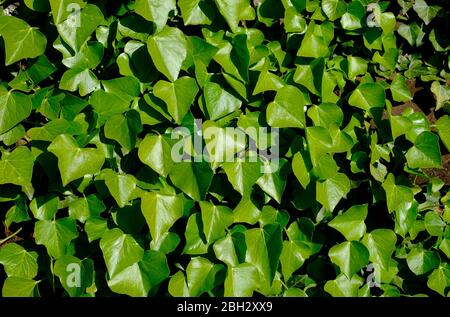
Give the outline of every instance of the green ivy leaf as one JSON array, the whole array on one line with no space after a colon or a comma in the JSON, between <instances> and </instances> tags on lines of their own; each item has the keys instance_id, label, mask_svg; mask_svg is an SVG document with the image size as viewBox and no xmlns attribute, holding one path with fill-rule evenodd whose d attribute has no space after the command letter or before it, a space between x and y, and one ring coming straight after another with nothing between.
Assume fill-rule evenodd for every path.
<instances>
[{"instance_id":1,"label":"green ivy leaf","mask_svg":"<svg viewBox=\"0 0 450 317\"><path fill-rule=\"evenodd\" d=\"M340 274L335 280L327 281L324 288L326 292L327 292L334 297L357 297L359 288L363 285L363 280L360 276L355 275L350 278L343 274Z\"/></svg>"},{"instance_id":2,"label":"green ivy leaf","mask_svg":"<svg viewBox=\"0 0 450 317\"><path fill-rule=\"evenodd\" d=\"M302 92L293 86L286 86L278 90L275 101L269 104L267 110L267 121L269 125L273 127L284 128L291 127L304 129L306 126L304 106L306 103Z\"/></svg>"},{"instance_id":3,"label":"green ivy leaf","mask_svg":"<svg viewBox=\"0 0 450 317\"><path fill-rule=\"evenodd\" d=\"M81 125L76 122L70 121L63 119L54 119L49 122L42 127L32 128L26 132L33 140L38 141L46 141L51 142L59 135L63 134L78 135L82 134L82 129Z\"/></svg>"},{"instance_id":4,"label":"green ivy leaf","mask_svg":"<svg viewBox=\"0 0 450 317\"><path fill-rule=\"evenodd\" d=\"M322 3L322 9L331 21L333 21L341 17L346 11L346 3L338 0L323 0Z\"/></svg>"},{"instance_id":5,"label":"green ivy leaf","mask_svg":"<svg viewBox=\"0 0 450 317\"><path fill-rule=\"evenodd\" d=\"M294 32L302 33L306 30L307 24L306 26L306 21L302 15L293 7L289 7L285 9L284 24L286 32Z\"/></svg>"},{"instance_id":6,"label":"green ivy leaf","mask_svg":"<svg viewBox=\"0 0 450 317\"><path fill-rule=\"evenodd\" d=\"M166 76L169 80L173 82L177 79L181 69L183 61L184 61L187 55L187 44L184 33L179 29L166 26L158 33L149 37L147 44L150 55L157 69ZM149 0L142 0L146 2Z\"/></svg>"},{"instance_id":7,"label":"green ivy leaf","mask_svg":"<svg viewBox=\"0 0 450 317\"><path fill-rule=\"evenodd\" d=\"M58 258L64 255L68 254L71 241L78 237L79 234L77 230L75 220L68 218L62 218L57 220L41 220L35 223L35 238L36 244L45 246L49 255L54 258Z\"/></svg>"},{"instance_id":8,"label":"green ivy leaf","mask_svg":"<svg viewBox=\"0 0 450 317\"><path fill-rule=\"evenodd\" d=\"M447 85L440 85L438 81L434 81L431 86L431 90L433 93L436 99L436 111L445 106L449 104L450 98L450 87Z\"/></svg>"},{"instance_id":9,"label":"green ivy leaf","mask_svg":"<svg viewBox=\"0 0 450 317\"><path fill-rule=\"evenodd\" d=\"M179 271L173 275L169 281L168 290L171 296L176 297L187 297L189 296L189 292L185 276L182 271Z\"/></svg>"},{"instance_id":10,"label":"green ivy leaf","mask_svg":"<svg viewBox=\"0 0 450 317\"><path fill-rule=\"evenodd\" d=\"M243 195L251 191L252 187L262 175L262 164L259 160L255 162L256 161L250 161L251 157L247 157L245 158L239 158L233 162L225 162L222 167L226 174L228 179L233 186L233 188Z\"/></svg>"},{"instance_id":11,"label":"green ivy leaf","mask_svg":"<svg viewBox=\"0 0 450 317\"><path fill-rule=\"evenodd\" d=\"M377 83L363 83L358 86L351 95L348 102L351 105L362 109L368 111L372 108L380 108L384 107L385 103L385 94L383 86Z\"/></svg>"},{"instance_id":12,"label":"green ivy leaf","mask_svg":"<svg viewBox=\"0 0 450 317\"><path fill-rule=\"evenodd\" d=\"M160 283L167 279L170 273L166 257L161 252L149 250L151 251L145 251L140 261L126 267L121 271L112 276L108 281L108 286L116 293L128 295L134 297L146 297L155 293Z\"/></svg>"},{"instance_id":13,"label":"green ivy leaf","mask_svg":"<svg viewBox=\"0 0 450 317\"><path fill-rule=\"evenodd\" d=\"M446 239L443 239L439 246L439 249L448 257L446 258L450 258L450 239L444 238Z\"/></svg>"},{"instance_id":14,"label":"green ivy leaf","mask_svg":"<svg viewBox=\"0 0 450 317\"><path fill-rule=\"evenodd\" d=\"M298 51L297 56L317 58L324 57L330 54L329 45L334 36L334 29L332 24L327 21L319 25L312 21L308 26L300 47Z\"/></svg>"},{"instance_id":15,"label":"green ivy leaf","mask_svg":"<svg viewBox=\"0 0 450 317\"><path fill-rule=\"evenodd\" d=\"M30 220L30 218L28 214L28 208L25 201L25 198L22 197L15 201L15 205L10 208L7 212L5 218L5 223L6 227L10 227L12 223L19 223Z\"/></svg>"},{"instance_id":16,"label":"green ivy leaf","mask_svg":"<svg viewBox=\"0 0 450 317\"><path fill-rule=\"evenodd\" d=\"M238 204L233 211L235 222L241 222L251 224L255 224L259 220L261 215L261 211L255 204L253 200L250 195L244 195Z\"/></svg>"},{"instance_id":17,"label":"green ivy leaf","mask_svg":"<svg viewBox=\"0 0 450 317\"><path fill-rule=\"evenodd\" d=\"M8 277L17 277L27 279L33 279L37 275L38 271L38 265L37 261L38 255L36 252L29 252L19 245L15 243L11 243L4 246L0 249L0 262L3 266L6 273Z\"/></svg>"},{"instance_id":18,"label":"green ivy leaf","mask_svg":"<svg viewBox=\"0 0 450 317\"><path fill-rule=\"evenodd\" d=\"M399 204L395 212L395 232L403 237L405 237L408 232L412 229L416 220L417 215L418 211L418 205L419 205L416 201L410 202L411 201L406 201Z\"/></svg>"},{"instance_id":19,"label":"green ivy leaf","mask_svg":"<svg viewBox=\"0 0 450 317\"><path fill-rule=\"evenodd\" d=\"M97 217L93 217L86 221L85 226L85 230L88 237L89 242L91 242L99 239L102 238L106 231L108 231L108 226L107 221L103 218Z\"/></svg>"},{"instance_id":20,"label":"green ivy leaf","mask_svg":"<svg viewBox=\"0 0 450 317\"><path fill-rule=\"evenodd\" d=\"M215 265L205 258L199 257L194 257L187 266L186 273L186 278L183 273L179 272L173 276L169 282L169 293L173 296L178 297L182 296L186 297L187 296L196 297L201 295L204 293L209 291L213 288L215 276L217 271L220 266Z\"/></svg>"},{"instance_id":21,"label":"green ivy leaf","mask_svg":"<svg viewBox=\"0 0 450 317\"><path fill-rule=\"evenodd\" d=\"M317 195L316 198L318 202L325 206L328 210L333 211L341 199L345 197L349 193L350 189L350 182L348 178L345 174L339 173L334 177L321 182L316 182L316 191Z\"/></svg>"},{"instance_id":22,"label":"green ivy leaf","mask_svg":"<svg viewBox=\"0 0 450 317\"><path fill-rule=\"evenodd\" d=\"M397 238L394 232L388 229L376 229L365 235L362 242L366 246L369 251L370 255L369 260L373 262L380 264L383 269L388 270L391 259L391 256L395 249Z\"/></svg>"},{"instance_id":23,"label":"green ivy leaf","mask_svg":"<svg viewBox=\"0 0 450 317\"><path fill-rule=\"evenodd\" d=\"M393 174L388 174L382 186L386 193L386 197L387 205L389 212L396 211L403 207L404 203L412 203L414 199L413 200L414 195L411 188L403 185L397 185L395 182L395 178Z\"/></svg>"},{"instance_id":24,"label":"green ivy leaf","mask_svg":"<svg viewBox=\"0 0 450 317\"><path fill-rule=\"evenodd\" d=\"M104 178L106 186L117 203L119 207L123 207L128 204L130 200L134 198L137 182L134 176L130 175L126 175L118 174L113 171L109 169L105 169L107 170L102 170L102 178Z\"/></svg>"},{"instance_id":25,"label":"green ivy leaf","mask_svg":"<svg viewBox=\"0 0 450 317\"><path fill-rule=\"evenodd\" d=\"M361 1L353 1L348 4L347 8L347 12L344 13L341 18L340 22L343 28L346 30L352 31L358 29L362 27L362 21L365 16L366 16L366 12L364 7Z\"/></svg>"},{"instance_id":26,"label":"green ivy leaf","mask_svg":"<svg viewBox=\"0 0 450 317\"><path fill-rule=\"evenodd\" d=\"M209 202L200 202L200 206L201 210L202 220L205 236L208 243L212 243L217 240L225 236L225 231L229 225L233 224L233 214L231 209L225 206L217 206Z\"/></svg>"},{"instance_id":27,"label":"green ivy leaf","mask_svg":"<svg viewBox=\"0 0 450 317\"><path fill-rule=\"evenodd\" d=\"M321 245L315 241L314 232L314 225L310 219L304 217L298 219L296 222L292 223L286 231L290 241L283 241L283 249L280 256L281 270L285 280L287 282L294 272L299 269L310 256L320 251Z\"/></svg>"},{"instance_id":28,"label":"green ivy leaf","mask_svg":"<svg viewBox=\"0 0 450 317\"><path fill-rule=\"evenodd\" d=\"M68 6L61 6L58 10L66 11L70 15L61 22L56 24L59 33L62 39L77 53L83 45L88 41L91 35L96 29L101 24L104 22L104 17L102 12L97 5L89 4L85 4L80 10L73 6L72 7Z\"/></svg>"},{"instance_id":29,"label":"green ivy leaf","mask_svg":"<svg viewBox=\"0 0 450 317\"><path fill-rule=\"evenodd\" d=\"M125 234L118 228L114 228L114 229L106 231L100 242L100 247L103 253L103 255L108 271L110 277L113 277L130 267L134 264L142 259L144 255L144 251L142 248L131 235Z\"/></svg>"},{"instance_id":30,"label":"green ivy leaf","mask_svg":"<svg viewBox=\"0 0 450 317\"><path fill-rule=\"evenodd\" d=\"M249 0L214 0L214 1L218 8L220 13L224 17L233 33L236 32L238 28L238 25L241 20L252 20L255 18L255 14L254 10L250 5Z\"/></svg>"},{"instance_id":31,"label":"green ivy leaf","mask_svg":"<svg viewBox=\"0 0 450 317\"><path fill-rule=\"evenodd\" d=\"M144 139L139 146L138 155L141 161L150 167L158 173L164 177L167 177L174 164L171 155L171 146L169 140L165 137L161 135L147 135Z\"/></svg>"},{"instance_id":32,"label":"green ivy leaf","mask_svg":"<svg viewBox=\"0 0 450 317\"><path fill-rule=\"evenodd\" d=\"M233 267L229 267L228 270L224 285L224 297L251 297L254 291L260 287L260 279L259 274L257 269L254 265L247 263L243 263Z\"/></svg>"},{"instance_id":33,"label":"green ivy leaf","mask_svg":"<svg viewBox=\"0 0 450 317\"><path fill-rule=\"evenodd\" d=\"M77 5L81 8L85 7L86 3L82 0L49 0L49 1L51 7L51 11L55 25L62 23L64 21L70 16L74 13L73 10L70 10L70 4Z\"/></svg>"},{"instance_id":34,"label":"green ivy leaf","mask_svg":"<svg viewBox=\"0 0 450 317\"><path fill-rule=\"evenodd\" d=\"M14 184L26 187L31 186L32 175L34 162L34 157L30 151L25 147L18 147L12 153L7 152L3 152L2 156L0 160L0 184Z\"/></svg>"},{"instance_id":35,"label":"green ivy leaf","mask_svg":"<svg viewBox=\"0 0 450 317\"><path fill-rule=\"evenodd\" d=\"M308 109L307 115L313 120L315 126L327 127L332 124L339 126L343 123L344 115L340 107L334 104L328 103L323 103L318 106L314 105Z\"/></svg>"},{"instance_id":36,"label":"green ivy leaf","mask_svg":"<svg viewBox=\"0 0 450 317\"><path fill-rule=\"evenodd\" d=\"M79 297L84 294L86 289L92 285L94 277L94 263L91 259L87 259L81 260L73 256L62 256L55 261L54 268L54 272L56 276L58 276L61 283L68 294L72 297Z\"/></svg>"},{"instance_id":37,"label":"green ivy leaf","mask_svg":"<svg viewBox=\"0 0 450 317\"><path fill-rule=\"evenodd\" d=\"M5 42L5 62L6 66L10 65L25 58L32 58L37 57L43 54L46 48L47 40L43 34L35 28L31 27L24 21L18 18L10 16L0 16L0 34L3 38Z\"/></svg>"},{"instance_id":38,"label":"green ivy leaf","mask_svg":"<svg viewBox=\"0 0 450 317\"><path fill-rule=\"evenodd\" d=\"M448 150L450 150L450 117L446 115L438 119L435 124L439 134L440 138Z\"/></svg>"},{"instance_id":39,"label":"green ivy leaf","mask_svg":"<svg viewBox=\"0 0 450 317\"><path fill-rule=\"evenodd\" d=\"M256 182L260 188L274 199L279 203L281 203L282 198L286 185L287 175L289 170L287 160L281 159L276 166L270 168L270 164L265 164L266 173L259 178Z\"/></svg>"},{"instance_id":40,"label":"green ivy leaf","mask_svg":"<svg viewBox=\"0 0 450 317\"><path fill-rule=\"evenodd\" d=\"M85 96L96 90L100 88L100 83L96 75L92 71L88 69L84 69L74 68L75 69L70 69L65 72L62 77L59 84L59 88L63 90L73 91L71 92L79 91L81 96Z\"/></svg>"},{"instance_id":41,"label":"green ivy leaf","mask_svg":"<svg viewBox=\"0 0 450 317\"><path fill-rule=\"evenodd\" d=\"M203 254L207 253L208 245L204 236L203 231L203 226L201 217L201 213L193 213L189 218L186 226L185 235L186 244L183 250L183 254L187 254L194 255Z\"/></svg>"},{"instance_id":42,"label":"green ivy leaf","mask_svg":"<svg viewBox=\"0 0 450 317\"><path fill-rule=\"evenodd\" d=\"M29 96L21 93L15 92L9 92L1 96L0 97L0 135L6 132L15 126L30 115L32 110L32 105L31 100Z\"/></svg>"},{"instance_id":43,"label":"green ivy leaf","mask_svg":"<svg viewBox=\"0 0 450 317\"><path fill-rule=\"evenodd\" d=\"M397 75L392 82L390 88L392 95L394 100L398 102L405 102L413 99L413 98L406 83L406 78L400 75Z\"/></svg>"},{"instance_id":44,"label":"green ivy leaf","mask_svg":"<svg viewBox=\"0 0 450 317\"><path fill-rule=\"evenodd\" d=\"M413 8L419 16L425 23L427 26L431 21L436 15L441 8L437 6L430 6L423 0L416 0L414 3Z\"/></svg>"},{"instance_id":45,"label":"green ivy leaf","mask_svg":"<svg viewBox=\"0 0 450 317\"><path fill-rule=\"evenodd\" d=\"M129 110L130 106L130 101L128 96L124 96L120 93L109 92L102 90L96 90L91 96L89 100L95 111L99 116L99 120L101 124L112 118L117 115L119 115Z\"/></svg>"},{"instance_id":46,"label":"green ivy leaf","mask_svg":"<svg viewBox=\"0 0 450 317\"><path fill-rule=\"evenodd\" d=\"M440 263L440 258L437 252L425 250L419 247L416 247L409 252L406 259L407 260L407 264L409 268L413 273L417 275L421 275L427 273L432 270L438 268Z\"/></svg>"},{"instance_id":47,"label":"green ivy leaf","mask_svg":"<svg viewBox=\"0 0 450 317\"><path fill-rule=\"evenodd\" d=\"M317 58L312 61L309 65L298 65L294 74L293 78L295 82L300 84L309 90L313 94L319 95L322 89L322 80L324 73L324 58Z\"/></svg>"},{"instance_id":48,"label":"green ivy leaf","mask_svg":"<svg viewBox=\"0 0 450 317\"><path fill-rule=\"evenodd\" d=\"M129 151L133 149L136 143L137 136L142 130L142 126L140 117L138 112L134 110L130 110L123 115L116 115L108 119L104 127L105 136L116 141L125 149Z\"/></svg>"},{"instance_id":49,"label":"green ivy leaf","mask_svg":"<svg viewBox=\"0 0 450 317\"><path fill-rule=\"evenodd\" d=\"M13 80L9 82L9 86L14 89L17 89L25 92L29 92L40 83L54 73L57 69L54 64L51 63L45 55L41 55L27 70L23 71L21 70L17 76Z\"/></svg>"},{"instance_id":50,"label":"green ivy leaf","mask_svg":"<svg viewBox=\"0 0 450 317\"><path fill-rule=\"evenodd\" d=\"M194 257L188 265L186 270L187 276L187 284L189 291L190 296L199 296L203 293L208 291L212 289L217 269L221 266L215 265L208 260L204 258L200 257Z\"/></svg>"},{"instance_id":51,"label":"green ivy leaf","mask_svg":"<svg viewBox=\"0 0 450 317\"><path fill-rule=\"evenodd\" d=\"M245 239L247 247L246 257L245 255L246 262L252 264L257 268L260 275L261 285L261 291L264 293L268 292L270 287L272 284L278 265L279 258L282 250L281 228L279 224L270 224L261 229L250 229L245 232Z\"/></svg>"},{"instance_id":52,"label":"green ivy leaf","mask_svg":"<svg viewBox=\"0 0 450 317\"><path fill-rule=\"evenodd\" d=\"M174 185L180 189L190 197L196 201L204 200L211 183L214 174L207 162L181 162L174 165L171 170L169 176Z\"/></svg>"},{"instance_id":53,"label":"green ivy leaf","mask_svg":"<svg viewBox=\"0 0 450 317\"><path fill-rule=\"evenodd\" d=\"M44 196L36 197L30 202L30 210L32 211L33 215L36 219L43 220L49 220L53 219L58 210L59 200L58 196L52 195L48 195Z\"/></svg>"},{"instance_id":54,"label":"green ivy leaf","mask_svg":"<svg viewBox=\"0 0 450 317\"><path fill-rule=\"evenodd\" d=\"M213 121L207 121L203 123L203 138L204 138L208 156L208 162L210 162L214 170L224 162L228 161L232 158L234 158L236 154L242 151L246 148L246 136L243 130L236 129L222 128Z\"/></svg>"},{"instance_id":55,"label":"green ivy leaf","mask_svg":"<svg viewBox=\"0 0 450 317\"><path fill-rule=\"evenodd\" d=\"M261 70L260 76L259 74L258 80L253 91L253 95L256 95L263 92L270 91L277 91L285 86L284 82L276 75L270 72L266 69L262 71Z\"/></svg>"},{"instance_id":56,"label":"green ivy leaf","mask_svg":"<svg viewBox=\"0 0 450 317\"><path fill-rule=\"evenodd\" d=\"M322 154L319 158L316 166L312 169L312 174L316 176L320 181L335 177L337 175L338 171L338 167L335 161L331 155L327 154Z\"/></svg>"},{"instance_id":57,"label":"green ivy leaf","mask_svg":"<svg viewBox=\"0 0 450 317\"><path fill-rule=\"evenodd\" d=\"M184 209L182 197L172 195L167 195L154 192L146 193L142 196L141 208L144 216L150 229L150 232L154 240L158 241L173 225L183 214Z\"/></svg>"},{"instance_id":58,"label":"green ivy leaf","mask_svg":"<svg viewBox=\"0 0 450 317\"><path fill-rule=\"evenodd\" d=\"M161 80L156 83L153 89L153 92L155 96L165 101L168 111L177 124L181 124L182 120L189 110L189 109L194 102L197 94L199 90L196 82L193 78L187 77L180 77L173 83Z\"/></svg>"},{"instance_id":59,"label":"green ivy leaf","mask_svg":"<svg viewBox=\"0 0 450 317\"><path fill-rule=\"evenodd\" d=\"M312 165L317 166L318 158L324 154L330 152L333 145L333 141L329 132L326 128L322 127L306 127L306 138L308 146L308 151L309 149Z\"/></svg>"},{"instance_id":60,"label":"green ivy leaf","mask_svg":"<svg viewBox=\"0 0 450 317\"><path fill-rule=\"evenodd\" d=\"M83 223L90 219L99 217L102 212L106 210L106 207L102 201L96 195L92 194L85 197L79 198L69 203L69 213L70 217L75 219Z\"/></svg>"},{"instance_id":61,"label":"green ivy leaf","mask_svg":"<svg viewBox=\"0 0 450 317\"><path fill-rule=\"evenodd\" d=\"M214 244L213 249L215 254L218 259L225 263L230 267L234 267L238 265L239 263L238 257L236 251L232 235L228 234L227 236L221 239L217 240Z\"/></svg>"},{"instance_id":62,"label":"green ivy leaf","mask_svg":"<svg viewBox=\"0 0 450 317\"><path fill-rule=\"evenodd\" d=\"M20 124L14 127L7 132L1 135L0 136L0 141L2 141L5 145L10 146L14 144L25 136L25 128Z\"/></svg>"},{"instance_id":63,"label":"green ivy leaf","mask_svg":"<svg viewBox=\"0 0 450 317\"><path fill-rule=\"evenodd\" d=\"M409 25L402 23L400 23L400 24L397 31L402 37L406 39L411 46L412 46L417 42L418 42L418 46L422 39L421 39L424 35L424 34L421 28L415 22Z\"/></svg>"},{"instance_id":64,"label":"green ivy leaf","mask_svg":"<svg viewBox=\"0 0 450 317\"><path fill-rule=\"evenodd\" d=\"M432 132L425 131L418 135L412 148L409 149L405 156L407 160L409 167L414 168L426 168L441 167L441 155L439 147L439 138Z\"/></svg>"},{"instance_id":65,"label":"green ivy leaf","mask_svg":"<svg viewBox=\"0 0 450 317\"><path fill-rule=\"evenodd\" d=\"M351 279L355 273L368 264L369 258L369 252L364 245L359 242L355 241L349 241L333 246L329 251L329 256L332 262L339 266L342 273L344 273L347 278Z\"/></svg>"},{"instance_id":66,"label":"green ivy leaf","mask_svg":"<svg viewBox=\"0 0 450 317\"><path fill-rule=\"evenodd\" d=\"M66 67L74 69L94 69L100 64L102 59L104 55L104 46L97 42L87 42L81 46L79 51L73 56L68 57L63 59L63 63Z\"/></svg>"},{"instance_id":67,"label":"green ivy leaf","mask_svg":"<svg viewBox=\"0 0 450 317\"><path fill-rule=\"evenodd\" d=\"M360 57L350 55L348 56L347 57L346 65L347 71L347 75L350 80L354 81L358 75L362 75L366 73L367 72L368 62L362 58Z\"/></svg>"},{"instance_id":68,"label":"green ivy leaf","mask_svg":"<svg viewBox=\"0 0 450 317\"><path fill-rule=\"evenodd\" d=\"M178 246L180 242L180 238L176 233L170 232L165 232L167 233L163 234L161 238L157 240L152 240L150 243L150 248L153 250L162 252L164 254L168 254L173 252Z\"/></svg>"},{"instance_id":69,"label":"green ivy leaf","mask_svg":"<svg viewBox=\"0 0 450 317\"><path fill-rule=\"evenodd\" d=\"M424 218L424 224L427 231L431 236L441 236L443 235L446 224L437 213L433 211L428 211L430 212L427 212Z\"/></svg>"},{"instance_id":70,"label":"green ivy leaf","mask_svg":"<svg viewBox=\"0 0 450 317\"><path fill-rule=\"evenodd\" d=\"M159 31L165 26L168 19L170 11L176 10L176 4L175 0L166 0L162 1L158 0L137 0L135 4L135 12L140 15L146 19L155 23Z\"/></svg>"},{"instance_id":71,"label":"green ivy leaf","mask_svg":"<svg viewBox=\"0 0 450 317\"><path fill-rule=\"evenodd\" d=\"M445 291L446 288L450 286L450 270L447 263L443 265L433 271L430 275L427 282L428 287L433 290L437 292L443 296L446 296Z\"/></svg>"},{"instance_id":72,"label":"green ivy leaf","mask_svg":"<svg viewBox=\"0 0 450 317\"><path fill-rule=\"evenodd\" d=\"M2 297L36 297L39 293L37 287L38 281L33 280L29 279L25 279L20 277L8 277L4 282L2 290Z\"/></svg>"},{"instance_id":73,"label":"green ivy leaf","mask_svg":"<svg viewBox=\"0 0 450 317\"><path fill-rule=\"evenodd\" d=\"M364 222L367 216L368 210L367 203L363 205L357 205L353 206L343 213L337 216L331 221L327 224L342 233L348 241L356 240L357 241L365 234L366 230L366 226Z\"/></svg>"},{"instance_id":74,"label":"green ivy leaf","mask_svg":"<svg viewBox=\"0 0 450 317\"><path fill-rule=\"evenodd\" d=\"M216 120L221 118L235 111L242 105L242 101L226 90L219 84L212 81L208 81L205 83L203 96L204 98L208 116L212 120Z\"/></svg>"},{"instance_id":75,"label":"green ivy leaf","mask_svg":"<svg viewBox=\"0 0 450 317\"><path fill-rule=\"evenodd\" d=\"M48 151L54 153L58 158L58 165L62 180L63 185L65 186L72 181L82 177L88 174L95 174L99 172L105 160L105 157L101 150L89 148L83 149L79 147L75 139L69 135L61 135L56 137L48 148Z\"/></svg>"},{"instance_id":76,"label":"green ivy leaf","mask_svg":"<svg viewBox=\"0 0 450 317\"><path fill-rule=\"evenodd\" d=\"M280 256L280 260L282 271L283 276L286 282L291 278L292 274L302 266L306 260L310 255L310 250L302 245L299 245L294 242L290 241L283 241L283 247L282 252Z\"/></svg>"},{"instance_id":77,"label":"green ivy leaf","mask_svg":"<svg viewBox=\"0 0 450 317\"><path fill-rule=\"evenodd\" d=\"M292 169L294 174L304 189L306 189L311 179L309 172L311 168L311 163L309 158L306 153L302 152L299 152L294 155L292 162Z\"/></svg>"},{"instance_id":78,"label":"green ivy leaf","mask_svg":"<svg viewBox=\"0 0 450 317\"><path fill-rule=\"evenodd\" d=\"M215 13L213 7L210 3L199 0L178 0L178 6L180 7L182 18L183 16L184 25L207 25L211 24L215 17Z\"/></svg>"}]
</instances>

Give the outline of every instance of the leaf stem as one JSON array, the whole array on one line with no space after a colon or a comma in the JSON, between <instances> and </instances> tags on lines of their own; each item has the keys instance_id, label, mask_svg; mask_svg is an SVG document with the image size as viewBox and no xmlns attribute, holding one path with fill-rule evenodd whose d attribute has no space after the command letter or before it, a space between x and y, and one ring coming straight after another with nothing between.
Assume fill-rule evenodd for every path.
<instances>
[{"instance_id":1,"label":"leaf stem","mask_svg":"<svg viewBox=\"0 0 450 317\"><path fill-rule=\"evenodd\" d=\"M56 292L55 283L54 265L55 264L54 259L52 256L51 261L51 265L52 281L52 288L54 294Z\"/></svg>"},{"instance_id":2,"label":"leaf stem","mask_svg":"<svg viewBox=\"0 0 450 317\"><path fill-rule=\"evenodd\" d=\"M281 278L280 281L283 287L287 290L289 288Z\"/></svg>"},{"instance_id":3,"label":"leaf stem","mask_svg":"<svg viewBox=\"0 0 450 317\"><path fill-rule=\"evenodd\" d=\"M5 243L9 240L13 238L15 236L22 231L23 228L22 227L20 228L15 232L9 236L1 240L0 241L0 245L4 244Z\"/></svg>"}]
</instances>

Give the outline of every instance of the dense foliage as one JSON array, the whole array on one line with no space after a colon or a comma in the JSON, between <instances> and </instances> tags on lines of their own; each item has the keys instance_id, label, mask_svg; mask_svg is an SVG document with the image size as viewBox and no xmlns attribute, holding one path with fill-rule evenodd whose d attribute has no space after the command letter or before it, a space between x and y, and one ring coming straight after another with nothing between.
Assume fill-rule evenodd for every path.
<instances>
[{"instance_id":1,"label":"dense foliage","mask_svg":"<svg viewBox=\"0 0 450 317\"><path fill-rule=\"evenodd\" d=\"M119 294L134 296L252 296L392 296L411 295L448 296L450 284L450 171L449 9L447 0L400 0L392 1L346 0L25 0L3 1L0 22L0 282L3 296L113 296ZM265 144L253 136L258 151L228 134L226 127L253 128L279 128L279 137ZM213 128L216 138L203 138L206 158L190 143L198 133L195 119L202 119L203 128ZM189 134L178 134L188 145L187 160L177 163L171 154L180 126ZM263 174L261 167L270 165L263 152L270 152L279 145L279 168ZM234 159L225 162L219 154L231 149ZM277 136L275 129L266 129L266 137Z\"/></svg>"}]
</instances>

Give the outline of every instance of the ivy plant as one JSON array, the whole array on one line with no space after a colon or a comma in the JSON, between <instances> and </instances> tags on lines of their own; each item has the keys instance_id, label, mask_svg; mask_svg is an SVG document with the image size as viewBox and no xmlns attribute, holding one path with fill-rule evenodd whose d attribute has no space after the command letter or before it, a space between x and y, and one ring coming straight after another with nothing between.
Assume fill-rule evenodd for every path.
<instances>
[{"instance_id":1,"label":"ivy plant","mask_svg":"<svg viewBox=\"0 0 450 317\"><path fill-rule=\"evenodd\" d=\"M450 296L450 55L450 11L446 0L108 0L0 0L0 290L3 297L204 296L396 296Z\"/></svg>"}]
</instances>

